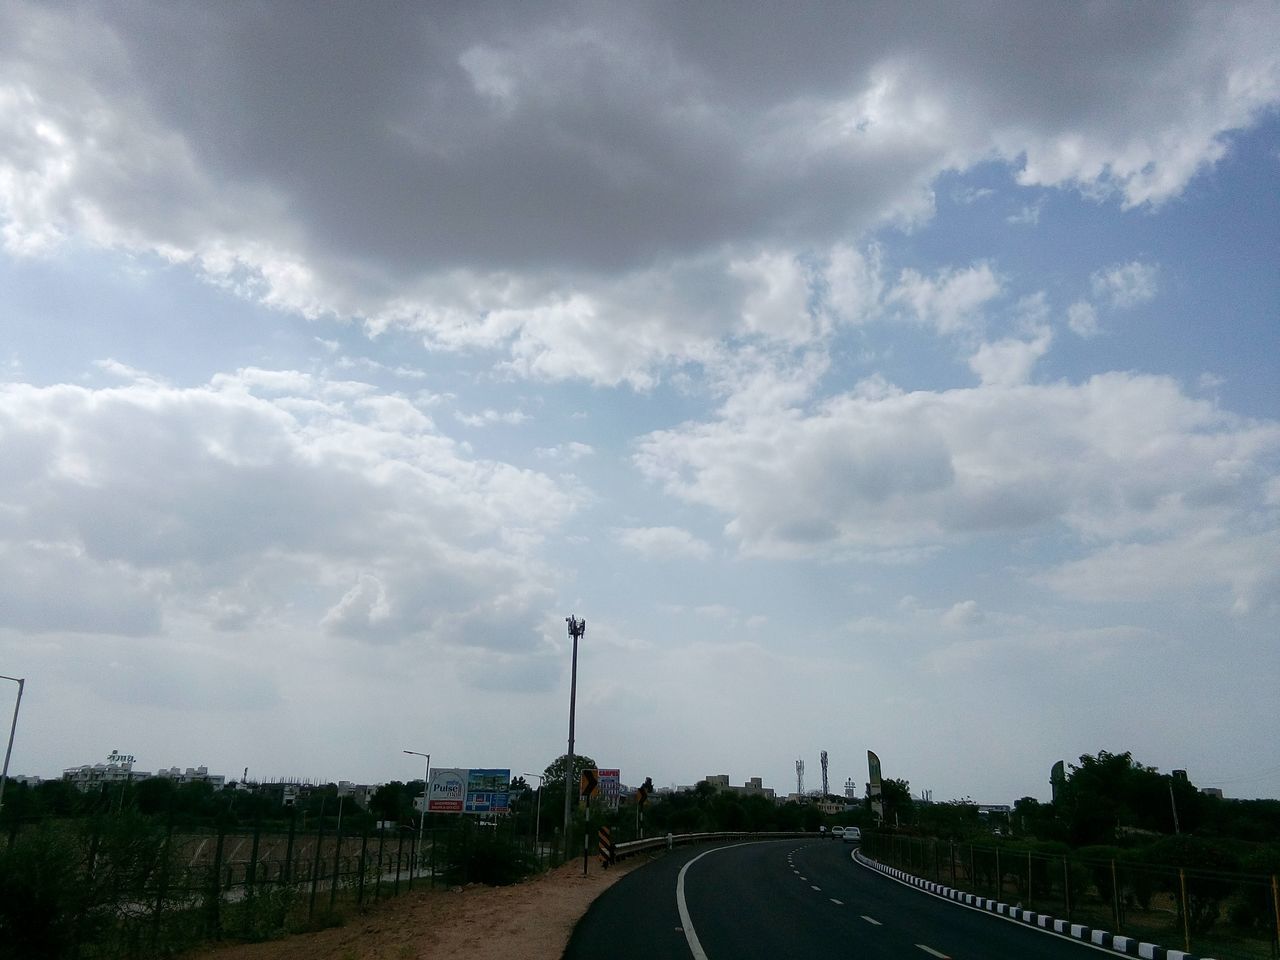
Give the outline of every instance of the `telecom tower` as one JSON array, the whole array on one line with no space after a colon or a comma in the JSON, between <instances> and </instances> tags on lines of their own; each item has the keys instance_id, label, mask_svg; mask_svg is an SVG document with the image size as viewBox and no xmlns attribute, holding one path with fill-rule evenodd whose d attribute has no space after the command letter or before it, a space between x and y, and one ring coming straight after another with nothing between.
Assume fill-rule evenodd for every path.
<instances>
[{"instance_id":1,"label":"telecom tower","mask_svg":"<svg viewBox=\"0 0 1280 960\"><path fill-rule=\"evenodd\" d=\"M820 761L822 772L822 793L824 800L829 795L828 772L828 756L827 751L823 750L820 754Z\"/></svg>"},{"instance_id":2,"label":"telecom tower","mask_svg":"<svg viewBox=\"0 0 1280 960\"><path fill-rule=\"evenodd\" d=\"M804 773L804 761L798 758L795 763L797 778L797 794L802 797L804 793L803 779Z\"/></svg>"}]
</instances>

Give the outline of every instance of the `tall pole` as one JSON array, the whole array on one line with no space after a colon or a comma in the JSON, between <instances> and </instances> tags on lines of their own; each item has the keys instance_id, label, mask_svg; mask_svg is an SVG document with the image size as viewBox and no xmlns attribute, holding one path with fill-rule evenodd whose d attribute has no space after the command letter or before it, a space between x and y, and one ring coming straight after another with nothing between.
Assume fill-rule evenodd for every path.
<instances>
[{"instance_id":1,"label":"tall pole","mask_svg":"<svg viewBox=\"0 0 1280 960\"><path fill-rule=\"evenodd\" d=\"M537 792L536 805L535 834L535 856L538 857L540 863L540 812L541 794L544 776L527 773L522 776L531 777L536 777L539 781Z\"/></svg>"},{"instance_id":2,"label":"tall pole","mask_svg":"<svg viewBox=\"0 0 1280 960\"><path fill-rule=\"evenodd\" d=\"M0 774L0 810L3 810L3 799L12 748L16 731L17 718L26 679L4 676L0 676L0 679L9 680L18 683L18 692L4 761L3 770Z\"/></svg>"},{"instance_id":3,"label":"tall pole","mask_svg":"<svg viewBox=\"0 0 1280 960\"><path fill-rule=\"evenodd\" d=\"M405 749L402 753L425 757L424 778L424 786L420 822L418 845L419 858L421 859L423 850L423 842L425 819L428 804L429 788L430 754Z\"/></svg>"},{"instance_id":4,"label":"tall pole","mask_svg":"<svg viewBox=\"0 0 1280 960\"><path fill-rule=\"evenodd\" d=\"M585 621L572 615L566 619L569 634L572 639L571 696L570 703L564 820L564 837L567 855L568 850L571 809L571 799L574 793L573 777L574 771L574 742L576 695L576 683L578 642L585 633L586 625Z\"/></svg>"}]
</instances>

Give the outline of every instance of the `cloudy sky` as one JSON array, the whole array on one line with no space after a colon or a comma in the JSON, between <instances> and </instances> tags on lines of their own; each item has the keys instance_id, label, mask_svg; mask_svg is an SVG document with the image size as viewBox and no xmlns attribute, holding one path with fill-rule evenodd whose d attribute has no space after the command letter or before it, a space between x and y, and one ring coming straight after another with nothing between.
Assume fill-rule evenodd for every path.
<instances>
[{"instance_id":1,"label":"cloudy sky","mask_svg":"<svg viewBox=\"0 0 1280 960\"><path fill-rule=\"evenodd\" d=\"M1046 797L1052 762L1113 749L1237 796L1280 796L1280 359L1280 7L1258 4L583 4L0 3L0 673L28 678L11 771L49 776L121 749L145 768L205 764L218 773L380 781L421 775L405 748L432 753L435 764L538 771L565 748L570 660L564 617L586 617L578 690L578 749L635 781L688 784L711 772L794 790L796 758L814 787L825 748L833 785L866 781L865 751L936 799ZM2 684L0 714L8 717L17 685Z\"/></svg>"}]
</instances>

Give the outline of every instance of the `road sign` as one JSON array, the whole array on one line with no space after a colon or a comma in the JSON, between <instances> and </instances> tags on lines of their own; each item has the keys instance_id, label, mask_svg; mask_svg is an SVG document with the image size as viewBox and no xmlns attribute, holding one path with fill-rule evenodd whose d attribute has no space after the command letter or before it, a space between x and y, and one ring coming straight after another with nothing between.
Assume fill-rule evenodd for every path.
<instances>
[{"instance_id":1,"label":"road sign","mask_svg":"<svg viewBox=\"0 0 1280 960\"><path fill-rule=\"evenodd\" d=\"M599 770L592 768L588 768L583 770L580 776L580 795L589 800L599 791Z\"/></svg>"},{"instance_id":2,"label":"road sign","mask_svg":"<svg viewBox=\"0 0 1280 960\"><path fill-rule=\"evenodd\" d=\"M598 770L601 797L605 806L610 809L617 809L619 802L621 781L620 780L620 769L606 769L602 768Z\"/></svg>"},{"instance_id":3,"label":"road sign","mask_svg":"<svg viewBox=\"0 0 1280 960\"><path fill-rule=\"evenodd\" d=\"M646 805L648 797L652 793L654 788L651 777L646 777L644 783L636 790L636 797L637 805L642 808Z\"/></svg>"},{"instance_id":4,"label":"road sign","mask_svg":"<svg viewBox=\"0 0 1280 960\"><path fill-rule=\"evenodd\" d=\"M615 861L615 849L612 841L610 828L606 826L601 826L598 832L598 849L602 866L606 868Z\"/></svg>"}]
</instances>

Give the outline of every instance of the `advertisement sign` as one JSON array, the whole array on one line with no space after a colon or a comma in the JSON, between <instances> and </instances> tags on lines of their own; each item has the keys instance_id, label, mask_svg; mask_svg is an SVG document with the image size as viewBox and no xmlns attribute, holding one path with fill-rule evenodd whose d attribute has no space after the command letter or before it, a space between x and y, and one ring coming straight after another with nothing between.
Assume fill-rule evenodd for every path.
<instances>
[{"instance_id":1,"label":"advertisement sign","mask_svg":"<svg viewBox=\"0 0 1280 960\"><path fill-rule=\"evenodd\" d=\"M610 809L617 809L619 804L621 782L619 769L610 769L600 768L598 772L601 798L604 805Z\"/></svg>"},{"instance_id":2,"label":"advertisement sign","mask_svg":"<svg viewBox=\"0 0 1280 960\"><path fill-rule=\"evenodd\" d=\"M462 813L466 796L469 770L455 768L439 768L431 770L428 795L428 813Z\"/></svg>"},{"instance_id":3,"label":"advertisement sign","mask_svg":"<svg viewBox=\"0 0 1280 960\"><path fill-rule=\"evenodd\" d=\"M507 812L509 801L510 769L483 768L468 770L464 812L482 814Z\"/></svg>"},{"instance_id":4,"label":"advertisement sign","mask_svg":"<svg viewBox=\"0 0 1280 960\"><path fill-rule=\"evenodd\" d=\"M507 813L509 806L510 770L493 768L437 768L430 772L428 813L467 813L478 814Z\"/></svg>"},{"instance_id":5,"label":"advertisement sign","mask_svg":"<svg viewBox=\"0 0 1280 960\"><path fill-rule=\"evenodd\" d=\"M869 774L870 779L866 790L871 802L872 813L878 820L883 818L884 814L882 795L882 784L881 763L878 755L871 751L867 751Z\"/></svg>"}]
</instances>

